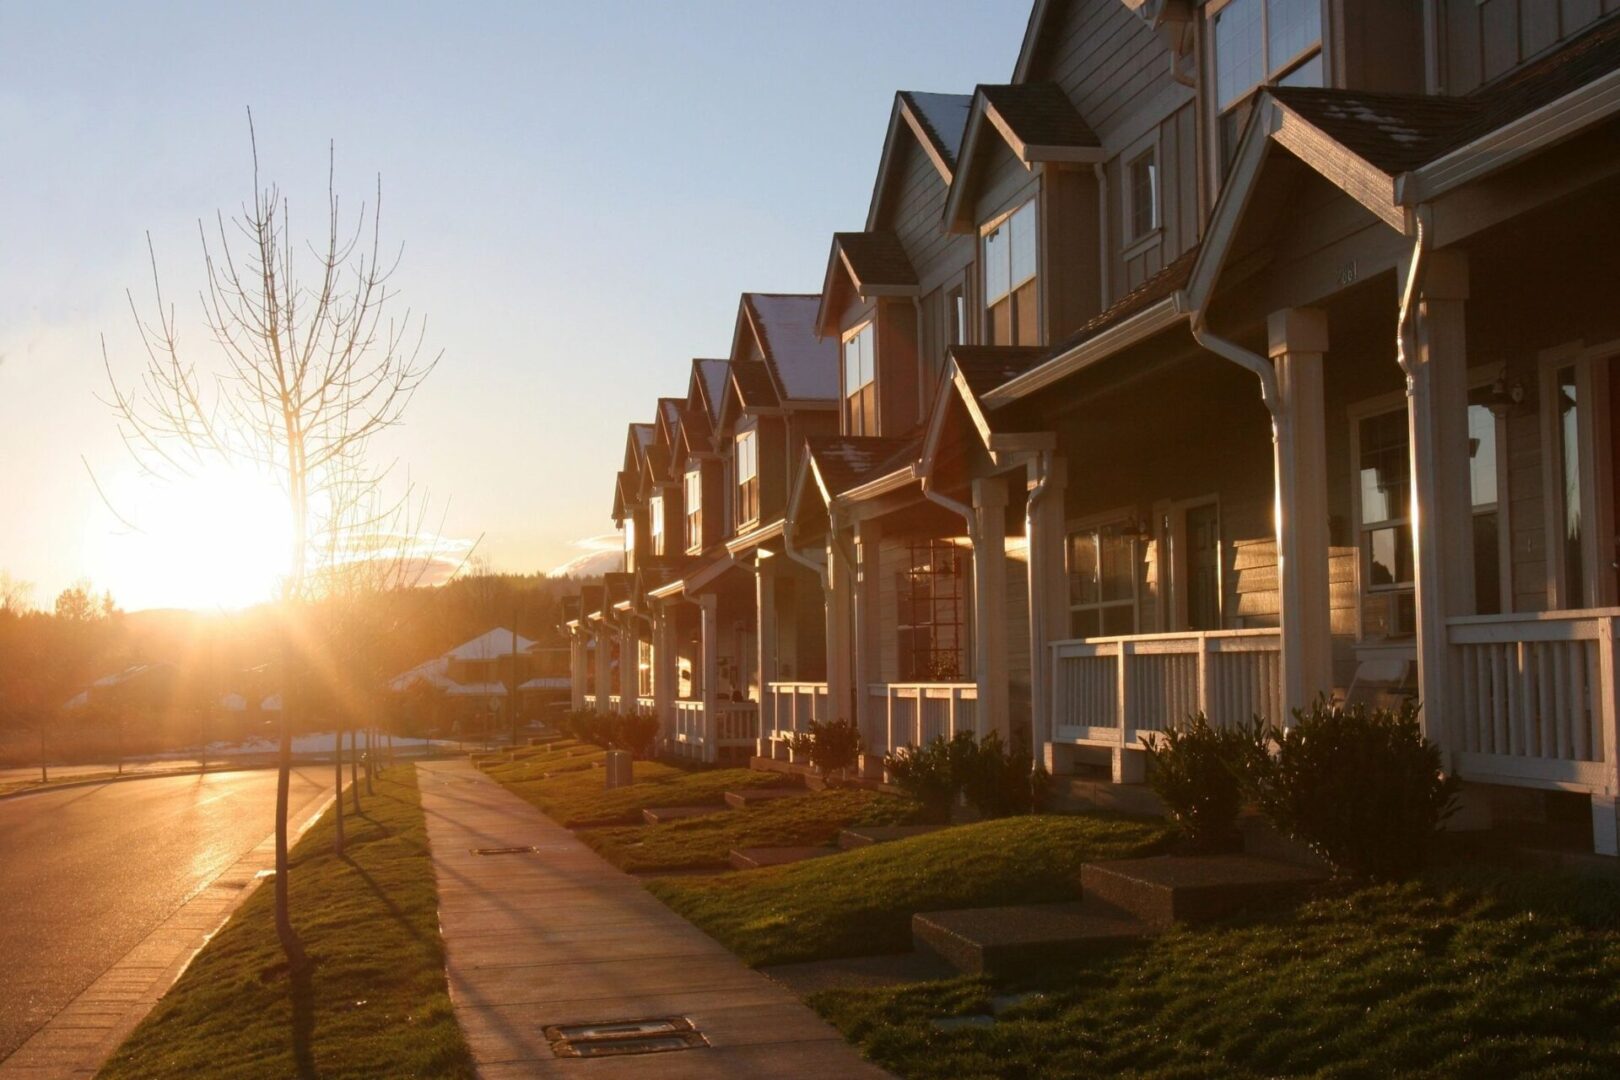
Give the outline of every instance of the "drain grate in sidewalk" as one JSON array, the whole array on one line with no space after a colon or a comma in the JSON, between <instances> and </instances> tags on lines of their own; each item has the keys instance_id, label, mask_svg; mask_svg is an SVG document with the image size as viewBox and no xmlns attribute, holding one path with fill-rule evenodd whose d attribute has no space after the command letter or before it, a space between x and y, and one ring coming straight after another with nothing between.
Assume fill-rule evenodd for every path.
<instances>
[{"instance_id":1,"label":"drain grate in sidewalk","mask_svg":"<svg viewBox=\"0 0 1620 1080\"><path fill-rule=\"evenodd\" d=\"M710 1044L685 1017L667 1017L548 1026L543 1030L555 1056L584 1058L649 1054L705 1047Z\"/></svg>"},{"instance_id":2,"label":"drain grate in sidewalk","mask_svg":"<svg viewBox=\"0 0 1620 1080\"><path fill-rule=\"evenodd\" d=\"M510 847L490 847L469 849L472 854L484 856L493 855L518 854L528 854L537 852L539 848L532 846L512 846Z\"/></svg>"}]
</instances>

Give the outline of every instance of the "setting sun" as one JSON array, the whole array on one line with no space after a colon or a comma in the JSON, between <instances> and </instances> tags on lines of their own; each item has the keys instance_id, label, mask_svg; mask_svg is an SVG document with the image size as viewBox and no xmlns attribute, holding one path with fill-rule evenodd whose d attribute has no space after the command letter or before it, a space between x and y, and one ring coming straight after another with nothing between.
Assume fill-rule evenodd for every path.
<instances>
[{"instance_id":1,"label":"setting sun","mask_svg":"<svg viewBox=\"0 0 1620 1080\"><path fill-rule=\"evenodd\" d=\"M96 586L109 588L120 604L132 610L143 607L237 608L272 599L286 570L292 530L286 496L270 478L249 470L216 465L167 483L130 472L113 480L106 490L111 509L128 522L97 530L86 542Z\"/></svg>"}]
</instances>

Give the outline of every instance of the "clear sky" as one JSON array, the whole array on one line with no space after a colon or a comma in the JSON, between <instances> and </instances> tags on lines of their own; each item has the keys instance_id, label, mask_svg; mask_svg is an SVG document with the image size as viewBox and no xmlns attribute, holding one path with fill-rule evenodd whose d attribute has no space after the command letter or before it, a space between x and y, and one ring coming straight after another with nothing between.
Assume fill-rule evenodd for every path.
<instances>
[{"instance_id":1,"label":"clear sky","mask_svg":"<svg viewBox=\"0 0 1620 1080\"><path fill-rule=\"evenodd\" d=\"M150 232L167 295L190 322L203 281L196 222L252 198L245 107L253 107L264 169L291 198L294 223L319 224L329 140L336 143L338 189L347 207L359 204L382 174L385 238L404 243L400 302L428 315L428 338L446 359L384 448L448 507L446 535L484 538L482 550L497 570L544 571L578 554L575 542L610 530L611 487L628 421L651 419L654 396L683 394L689 359L727 350L740 291L817 291L832 231L862 226L895 89L958 92L1009 78L1029 9L1027 0L482 3L89 4L0 1L0 570L33 582L38 603L84 576L130 608L255 600L270 579L242 568L274 548L273 524L240 538L258 503L228 482L200 488L155 487L136 476L104 405L100 337L125 379L142 359L124 290L150 295L144 236ZM98 498L86 463L141 533L126 530Z\"/></svg>"}]
</instances>

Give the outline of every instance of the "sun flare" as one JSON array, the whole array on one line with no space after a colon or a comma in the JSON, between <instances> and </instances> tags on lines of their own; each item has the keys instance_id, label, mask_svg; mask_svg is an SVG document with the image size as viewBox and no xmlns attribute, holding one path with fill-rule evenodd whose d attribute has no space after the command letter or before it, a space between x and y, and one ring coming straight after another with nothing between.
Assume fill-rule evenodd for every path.
<instances>
[{"instance_id":1,"label":"sun flare","mask_svg":"<svg viewBox=\"0 0 1620 1080\"><path fill-rule=\"evenodd\" d=\"M126 610L144 607L180 607L198 609L235 609L272 599L287 570L292 534L291 516L285 495L271 478L248 469L216 465L174 481L160 481L129 472L108 485L108 503L125 522L99 528L89 544L97 587L107 587Z\"/></svg>"}]
</instances>

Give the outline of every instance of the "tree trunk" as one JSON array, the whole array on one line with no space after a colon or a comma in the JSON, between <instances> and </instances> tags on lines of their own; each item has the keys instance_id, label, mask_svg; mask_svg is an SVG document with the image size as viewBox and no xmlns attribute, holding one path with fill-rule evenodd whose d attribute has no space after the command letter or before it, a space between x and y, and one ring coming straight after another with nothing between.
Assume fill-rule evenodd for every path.
<instances>
[{"instance_id":1,"label":"tree trunk","mask_svg":"<svg viewBox=\"0 0 1620 1080\"><path fill-rule=\"evenodd\" d=\"M341 728L336 730L334 758L335 774L335 839L334 844L335 854L340 857L344 855L345 837L343 791L343 742Z\"/></svg>"},{"instance_id":2,"label":"tree trunk","mask_svg":"<svg viewBox=\"0 0 1620 1080\"><path fill-rule=\"evenodd\" d=\"M42 723L39 729L39 735L40 753L39 757L41 776L41 783L48 783L48 772L46 756L46 733L45 728Z\"/></svg>"},{"instance_id":3,"label":"tree trunk","mask_svg":"<svg viewBox=\"0 0 1620 1080\"><path fill-rule=\"evenodd\" d=\"M293 688L289 670L291 652L284 638L281 648L281 709L275 828L275 919L277 934L291 973L302 971L308 964L307 954L290 921L288 839L288 820L292 735Z\"/></svg>"},{"instance_id":4,"label":"tree trunk","mask_svg":"<svg viewBox=\"0 0 1620 1080\"><path fill-rule=\"evenodd\" d=\"M362 813L360 797L360 791L358 771L358 727L350 731L350 753L351 789L353 812L357 817Z\"/></svg>"},{"instance_id":5,"label":"tree trunk","mask_svg":"<svg viewBox=\"0 0 1620 1080\"><path fill-rule=\"evenodd\" d=\"M366 792L368 796L374 795L373 779L376 769L376 758L372 736L372 730L368 725L366 733L366 760L367 764L366 775Z\"/></svg>"}]
</instances>

